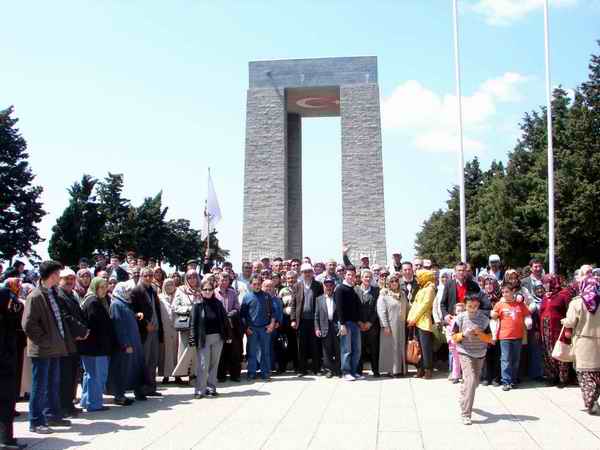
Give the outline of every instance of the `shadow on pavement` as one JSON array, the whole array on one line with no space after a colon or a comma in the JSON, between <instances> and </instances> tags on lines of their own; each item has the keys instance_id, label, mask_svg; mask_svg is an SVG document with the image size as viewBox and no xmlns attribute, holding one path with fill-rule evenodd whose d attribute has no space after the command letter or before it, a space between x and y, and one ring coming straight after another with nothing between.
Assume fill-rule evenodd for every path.
<instances>
[{"instance_id":1,"label":"shadow on pavement","mask_svg":"<svg viewBox=\"0 0 600 450\"><path fill-rule=\"evenodd\" d=\"M484 420L473 420L473 424L478 424L480 425L494 423L501 421L519 422L532 421L540 421L539 417L526 415L510 414L491 414L477 408L473 408L473 412L484 417Z\"/></svg>"},{"instance_id":2,"label":"shadow on pavement","mask_svg":"<svg viewBox=\"0 0 600 450\"><path fill-rule=\"evenodd\" d=\"M73 441L66 439L54 437L34 438L18 438L19 443L28 445L27 449L28 448L33 448L41 450L45 449L60 450L78 447L89 443L89 441Z\"/></svg>"}]
</instances>

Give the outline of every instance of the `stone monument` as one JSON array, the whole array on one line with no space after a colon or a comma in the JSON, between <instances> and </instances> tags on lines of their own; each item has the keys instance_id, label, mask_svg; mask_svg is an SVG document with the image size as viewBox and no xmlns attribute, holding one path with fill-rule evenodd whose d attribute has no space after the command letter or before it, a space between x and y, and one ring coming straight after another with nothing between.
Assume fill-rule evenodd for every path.
<instances>
[{"instance_id":1,"label":"stone monument","mask_svg":"<svg viewBox=\"0 0 600 450\"><path fill-rule=\"evenodd\" d=\"M386 249L383 172L379 93L376 56L265 61L250 62L247 101L245 158L243 238L242 257L244 261L267 257L302 258L302 117L341 116L341 129L343 242L351 246L350 258L357 263L362 254L368 255L373 263L386 264Z\"/></svg>"}]
</instances>

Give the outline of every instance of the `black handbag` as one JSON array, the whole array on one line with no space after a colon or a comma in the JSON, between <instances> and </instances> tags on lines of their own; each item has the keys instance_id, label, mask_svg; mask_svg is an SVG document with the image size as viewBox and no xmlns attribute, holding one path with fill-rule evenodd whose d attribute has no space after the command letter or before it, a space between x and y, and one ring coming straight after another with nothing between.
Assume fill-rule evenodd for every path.
<instances>
[{"instance_id":1,"label":"black handbag","mask_svg":"<svg viewBox=\"0 0 600 450\"><path fill-rule=\"evenodd\" d=\"M176 331L180 332L189 331L190 327L190 315L188 314L177 314L174 323L174 327Z\"/></svg>"}]
</instances>

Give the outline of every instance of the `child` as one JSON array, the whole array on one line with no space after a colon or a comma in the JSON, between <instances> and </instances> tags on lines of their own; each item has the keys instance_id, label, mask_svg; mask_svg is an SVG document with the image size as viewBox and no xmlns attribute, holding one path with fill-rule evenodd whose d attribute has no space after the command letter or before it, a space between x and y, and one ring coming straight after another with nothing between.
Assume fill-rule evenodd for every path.
<instances>
[{"instance_id":1,"label":"child","mask_svg":"<svg viewBox=\"0 0 600 450\"><path fill-rule=\"evenodd\" d=\"M499 322L498 338L500 343L501 359L501 381L503 391L508 391L513 388L516 388L516 382L518 374L522 341L526 320L530 321L530 312L525 303L516 299L514 295L513 290L510 286L506 285L502 287L502 293L503 301L496 304L491 314L491 318L497 318Z\"/></svg>"},{"instance_id":2,"label":"child","mask_svg":"<svg viewBox=\"0 0 600 450\"><path fill-rule=\"evenodd\" d=\"M484 364L487 346L492 340L491 332L489 326L489 318L479 309L480 301L478 294L470 294L466 300L466 311L458 315L454 321L452 338L456 345L460 360L464 382L460 390L459 402L464 425L471 425L471 416L475 392L479 384L481 372Z\"/></svg>"},{"instance_id":3,"label":"child","mask_svg":"<svg viewBox=\"0 0 600 450\"><path fill-rule=\"evenodd\" d=\"M447 325L445 330L450 354L449 368L451 372L449 380L454 384L457 384L462 377L461 374L461 368L457 346L457 345L452 339L454 325L456 322L458 316L465 311L465 303L457 303L455 307L455 316L449 325Z\"/></svg>"}]
</instances>

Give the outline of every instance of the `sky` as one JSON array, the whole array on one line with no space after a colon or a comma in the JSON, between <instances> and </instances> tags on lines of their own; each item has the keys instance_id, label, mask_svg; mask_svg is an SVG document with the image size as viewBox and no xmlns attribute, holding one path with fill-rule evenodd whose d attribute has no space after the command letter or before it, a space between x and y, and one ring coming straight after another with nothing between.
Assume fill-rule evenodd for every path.
<instances>
[{"instance_id":1,"label":"sky","mask_svg":"<svg viewBox=\"0 0 600 450\"><path fill-rule=\"evenodd\" d=\"M445 206L447 191L457 180L456 107L451 0L306 1L172 1L128 0L36 2L25 0L3 5L2 50L0 61L0 109L13 104L21 133L25 137L36 182L44 187L43 200L47 214L40 226L42 237L49 239L52 227L68 203L67 188L85 173L101 179L109 172L125 174L124 196L136 204L162 190L168 218L186 218L201 229L209 166L224 219L217 226L221 246L229 250L236 267L241 261L246 90L249 60L350 56L377 56L381 97L387 252L400 250L407 259L413 257L415 235L432 212ZM543 0L460 0L459 6L461 69L466 159L478 155L485 170L493 159L505 161L520 135L519 123L524 114L545 104ZM318 260L342 257L340 118L311 118L303 120L303 201L304 253ZM586 79L590 54L600 52L600 0L550 0L550 12L552 85L572 89ZM41 256L47 256L46 242L36 247Z\"/></svg>"}]
</instances>

